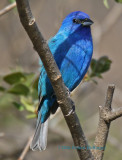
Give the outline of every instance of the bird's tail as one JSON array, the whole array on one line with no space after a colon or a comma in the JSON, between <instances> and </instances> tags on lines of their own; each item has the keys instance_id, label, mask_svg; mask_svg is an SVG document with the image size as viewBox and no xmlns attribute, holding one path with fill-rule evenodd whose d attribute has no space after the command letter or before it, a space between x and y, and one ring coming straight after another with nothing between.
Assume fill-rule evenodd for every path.
<instances>
[{"instance_id":1,"label":"bird's tail","mask_svg":"<svg viewBox=\"0 0 122 160\"><path fill-rule=\"evenodd\" d=\"M33 151L37 150L41 151L46 149L47 144L47 140L48 128L48 119L43 123L40 122L42 121L37 122L36 130L31 144L30 147Z\"/></svg>"}]
</instances>

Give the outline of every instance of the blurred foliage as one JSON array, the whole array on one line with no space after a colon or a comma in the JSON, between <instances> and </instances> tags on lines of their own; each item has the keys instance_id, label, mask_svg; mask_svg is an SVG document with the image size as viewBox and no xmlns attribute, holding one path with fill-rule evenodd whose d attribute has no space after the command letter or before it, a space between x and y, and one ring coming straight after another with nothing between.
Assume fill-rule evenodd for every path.
<instances>
[{"instance_id":1,"label":"blurred foliage","mask_svg":"<svg viewBox=\"0 0 122 160\"><path fill-rule=\"evenodd\" d=\"M103 2L106 8L109 8L108 0L103 0ZM122 3L122 0L115 0L116 2L121 3Z\"/></svg>"},{"instance_id":2,"label":"blurred foliage","mask_svg":"<svg viewBox=\"0 0 122 160\"><path fill-rule=\"evenodd\" d=\"M11 98L11 104L12 104L20 111L27 111L27 115L26 118L32 118L36 117L38 105L38 82L39 76L37 76L33 73L26 73L22 71L12 71L12 73L6 75L2 77L1 76L0 95L0 103L4 101L2 99L6 100L5 97L7 97L9 95ZM92 59L90 67L87 75L85 76L84 81L91 81L95 82L97 81L93 79L96 78L102 78L102 74L110 69L111 61L108 57L104 56L98 59ZM1 107L1 103L0 105Z\"/></svg>"},{"instance_id":3,"label":"blurred foliage","mask_svg":"<svg viewBox=\"0 0 122 160\"><path fill-rule=\"evenodd\" d=\"M3 98L4 100L4 97L8 96L8 94L9 94L11 98L11 102L19 111L23 111L24 110L28 111L27 116L27 118L34 117L36 117L36 109L38 105L38 93L37 89L38 83L38 77L36 77L34 73L25 73L21 71L12 71L12 73L8 74L3 77L2 78L0 88L0 101L1 103Z\"/></svg>"},{"instance_id":4,"label":"blurred foliage","mask_svg":"<svg viewBox=\"0 0 122 160\"><path fill-rule=\"evenodd\" d=\"M117 2L122 3L122 0L114 0Z\"/></svg>"},{"instance_id":5,"label":"blurred foliage","mask_svg":"<svg viewBox=\"0 0 122 160\"><path fill-rule=\"evenodd\" d=\"M16 1L14 0L8 0L10 3L14 3Z\"/></svg>"},{"instance_id":6,"label":"blurred foliage","mask_svg":"<svg viewBox=\"0 0 122 160\"><path fill-rule=\"evenodd\" d=\"M92 59L91 63L90 67L91 65L91 72L89 73L89 77L92 78L93 77L97 77L102 78L102 74L110 69L110 68L112 61L106 56L102 56L104 57L100 57L97 61L96 59Z\"/></svg>"},{"instance_id":7,"label":"blurred foliage","mask_svg":"<svg viewBox=\"0 0 122 160\"><path fill-rule=\"evenodd\" d=\"M109 0L103 0L103 2L106 8L109 8L108 1Z\"/></svg>"}]
</instances>

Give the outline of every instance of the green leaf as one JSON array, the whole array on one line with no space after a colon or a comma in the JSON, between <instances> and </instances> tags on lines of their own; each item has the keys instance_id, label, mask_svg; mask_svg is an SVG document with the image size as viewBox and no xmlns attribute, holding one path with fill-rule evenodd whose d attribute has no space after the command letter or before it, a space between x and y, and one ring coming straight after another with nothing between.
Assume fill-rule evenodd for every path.
<instances>
[{"instance_id":1,"label":"green leaf","mask_svg":"<svg viewBox=\"0 0 122 160\"><path fill-rule=\"evenodd\" d=\"M103 0L103 2L106 8L109 8L108 1L109 0Z\"/></svg>"},{"instance_id":2,"label":"green leaf","mask_svg":"<svg viewBox=\"0 0 122 160\"><path fill-rule=\"evenodd\" d=\"M38 91L35 89L32 90L30 95L32 96L33 100L37 100L38 98Z\"/></svg>"},{"instance_id":3,"label":"green leaf","mask_svg":"<svg viewBox=\"0 0 122 160\"><path fill-rule=\"evenodd\" d=\"M18 95L27 95L29 92L29 88L26 86L22 84L17 84L15 85L7 91L9 92L7 93L10 93Z\"/></svg>"},{"instance_id":4,"label":"green leaf","mask_svg":"<svg viewBox=\"0 0 122 160\"><path fill-rule=\"evenodd\" d=\"M90 77L96 77L94 76L101 78L102 78L102 75L101 74L109 70L111 65L111 60L106 56L104 56L98 59L99 60L92 59L91 64L90 63L91 70Z\"/></svg>"},{"instance_id":5,"label":"green leaf","mask_svg":"<svg viewBox=\"0 0 122 160\"><path fill-rule=\"evenodd\" d=\"M1 86L0 87L0 92L6 91L5 90L5 88Z\"/></svg>"},{"instance_id":6,"label":"green leaf","mask_svg":"<svg viewBox=\"0 0 122 160\"><path fill-rule=\"evenodd\" d=\"M122 0L114 0L117 2L122 3Z\"/></svg>"},{"instance_id":7,"label":"green leaf","mask_svg":"<svg viewBox=\"0 0 122 160\"><path fill-rule=\"evenodd\" d=\"M13 102L13 104L19 111L23 111L24 110L24 106L22 104L15 102Z\"/></svg>"},{"instance_id":8,"label":"green leaf","mask_svg":"<svg viewBox=\"0 0 122 160\"><path fill-rule=\"evenodd\" d=\"M107 58L109 57L106 56L104 56L100 58L97 63L96 72L101 73L103 73L109 70L110 68L111 63L112 61Z\"/></svg>"},{"instance_id":9,"label":"green leaf","mask_svg":"<svg viewBox=\"0 0 122 160\"><path fill-rule=\"evenodd\" d=\"M9 74L3 77L3 80L7 83L11 85L16 83L24 81L26 78L24 74L20 72L14 72L16 73Z\"/></svg>"},{"instance_id":10,"label":"green leaf","mask_svg":"<svg viewBox=\"0 0 122 160\"><path fill-rule=\"evenodd\" d=\"M35 111L35 109L33 105L35 104L30 104L27 98L23 97L22 96L20 100L21 102L24 106L27 111L34 113Z\"/></svg>"},{"instance_id":11,"label":"green leaf","mask_svg":"<svg viewBox=\"0 0 122 160\"><path fill-rule=\"evenodd\" d=\"M35 114L30 114L25 117L28 119L32 119L37 117L37 115Z\"/></svg>"},{"instance_id":12,"label":"green leaf","mask_svg":"<svg viewBox=\"0 0 122 160\"><path fill-rule=\"evenodd\" d=\"M31 86L34 80L35 76L35 74L33 73L24 73L25 78L26 76L26 81L24 81L24 84L29 87Z\"/></svg>"}]
</instances>

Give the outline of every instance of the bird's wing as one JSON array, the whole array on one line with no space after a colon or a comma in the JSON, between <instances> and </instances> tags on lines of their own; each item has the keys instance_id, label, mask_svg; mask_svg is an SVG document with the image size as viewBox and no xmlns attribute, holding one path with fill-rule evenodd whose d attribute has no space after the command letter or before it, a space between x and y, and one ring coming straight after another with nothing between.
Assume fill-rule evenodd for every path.
<instances>
[{"instance_id":1,"label":"bird's wing","mask_svg":"<svg viewBox=\"0 0 122 160\"><path fill-rule=\"evenodd\" d=\"M74 41L73 42L71 37L71 39L67 37L67 39L63 34L59 34L54 37L50 39L48 43L51 51L58 66L62 75L62 77L66 86L71 90L75 88L79 83L79 82L83 77L86 67L85 63L87 63L85 55L86 56L85 52L82 47L80 40L77 42L74 38Z\"/></svg>"},{"instance_id":2,"label":"bird's wing","mask_svg":"<svg viewBox=\"0 0 122 160\"><path fill-rule=\"evenodd\" d=\"M87 56L85 52L84 51L81 46L73 45L75 46L71 46L71 47L68 51L65 57L62 61L60 69L64 82L67 87L71 91L79 84L83 77L86 71L87 67Z\"/></svg>"}]
</instances>

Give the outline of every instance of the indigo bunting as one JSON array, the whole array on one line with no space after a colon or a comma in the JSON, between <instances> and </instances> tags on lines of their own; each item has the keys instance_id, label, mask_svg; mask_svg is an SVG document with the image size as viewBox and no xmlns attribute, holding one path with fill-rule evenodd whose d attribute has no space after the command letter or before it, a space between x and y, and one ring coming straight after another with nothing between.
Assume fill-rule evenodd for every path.
<instances>
[{"instance_id":1,"label":"indigo bunting","mask_svg":"<svg viewBox=\"0 0 122 160\"><path fill-rule=\"evenodd\" d=\"M79 11L76 11L71 13L64 19L60 28L56 35L50 39L49 39L48 43L50 50L53 55L55 60L62 75L63 80L66 86L69 90L70 92L74 90L79 84L83 78L87 71L90 64L91 59L93 51L93 46L91 32L90 26L93 22L87 14L83 12ZM46 149L47 141L48 123L48 119L51 113L54 114L59 106L56 100L56 97L53 89L42 62L40 62L41 64L41 68L39 80L38 85L38 90L39 98L40 102L38 110L38 117L35 134L33 138L33 140L30 147L32 150L44 150Z\"/></svg>"}]
</instances>

